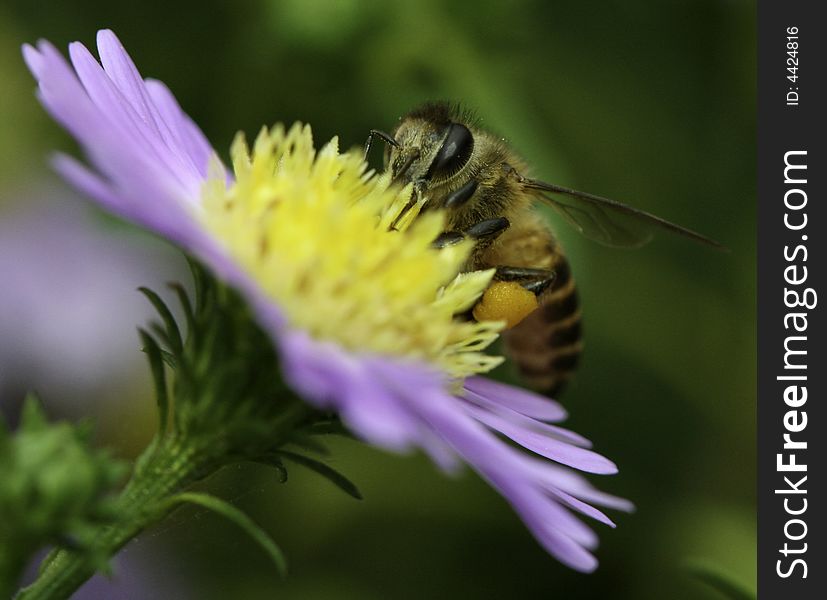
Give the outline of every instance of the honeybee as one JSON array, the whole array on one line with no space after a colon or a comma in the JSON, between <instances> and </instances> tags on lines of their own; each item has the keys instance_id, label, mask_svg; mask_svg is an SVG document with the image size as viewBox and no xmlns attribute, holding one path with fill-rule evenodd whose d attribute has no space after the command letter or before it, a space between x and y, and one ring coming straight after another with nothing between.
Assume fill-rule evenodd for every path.
<instances>
[{"instance_id":1,"label":"honeybee","mask_svg":"<svg viewBox=\"0 0 827 600\"><path fill-rule=\"evenodd\" d=\"M620 247L639 247L650 240L653 230L663 229L720 249L719 243L643 211L608 199L525 177L526 165L500 138L478 127L470 113L444 102L424 104L401 117L391 133L372 129L364 150L366 159L374 136L385 142L384 165L395 183L412 185L413 191L409 209L421 198L428 198L422 210L443 209L447 216L447 230L434 241L437 248L469 238L477 242L464 270L496 269L491 289L496 286L528 292L537 300L527 315L503 333L507 353L528 385L549 394L558 394L575 372L583 346L580 308L576 288L564 250L544 219L532 208L536 199L545 203L582 234L605 245ZM471 314L480 319L479 304ZM506 290L506 302L516 294Z\"/></svg>"}]
</instances>

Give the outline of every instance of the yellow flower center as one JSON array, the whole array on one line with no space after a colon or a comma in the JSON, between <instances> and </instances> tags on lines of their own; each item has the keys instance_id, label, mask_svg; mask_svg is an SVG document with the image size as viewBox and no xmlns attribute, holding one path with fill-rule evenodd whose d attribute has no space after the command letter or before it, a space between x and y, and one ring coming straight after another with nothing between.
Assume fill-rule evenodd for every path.
<instances>
[{"instance_id":1,"label":"yellow flower center","mask_svg":"<svg viewBox=\"0 0 827 600\"><path fill-rule=\"evenodd\" d=\"M503 360L482 352L497 336L504 323L491 321L473 322L456 317L472 307L491 281L494 270L460 273L472 247L471 241L437 250L431 244L445 227L445 216L437 210L419 214L425 199L408 210L412 189L391 187L388 176L366 173L366 166L358 152L339 153L335 137L317 153L309 126L295 125L287 131L281 126L260 132L251 153L242 134L237 136L231 149L235 180L228 188L221 177L212 178L203 190L203 223L281 309L291 324L318 339L331 340L357 353L370 353L430 362L456 378L490 370Z\"/></svg>"}]
</instances>

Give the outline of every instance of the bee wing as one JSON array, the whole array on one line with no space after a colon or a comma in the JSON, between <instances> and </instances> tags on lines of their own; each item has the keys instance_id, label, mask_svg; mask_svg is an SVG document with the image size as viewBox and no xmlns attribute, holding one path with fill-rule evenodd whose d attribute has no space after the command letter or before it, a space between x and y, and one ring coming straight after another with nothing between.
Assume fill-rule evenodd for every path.
<instances>
[{"instance_id":1,"label":"bee wing","mask_svg":"<svg viewBox=\"0 0 827 600\"><path fill-rule=\"evenodd\" d=\"M654 215L613 200L547 183L536 180L521 178L521 182L526 190L543 200L586 237L608 246L633 248L641 246L649 242L655 230L665 230L720 250L726 250L725 246L700 234L672 223Z\"/></svg>"}]
</instances>

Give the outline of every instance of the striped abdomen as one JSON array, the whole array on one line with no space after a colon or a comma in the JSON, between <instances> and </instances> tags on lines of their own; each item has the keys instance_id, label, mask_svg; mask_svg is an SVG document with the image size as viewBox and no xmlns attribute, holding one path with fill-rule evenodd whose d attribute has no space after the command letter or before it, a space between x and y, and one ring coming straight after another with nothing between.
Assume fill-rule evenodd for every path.
<instances>
[{"instance_id":1,"label":"striped abdomen","mask_svg":"<svg viewBox=\"0 0 827 600\"><path fill-rule=\"evenodd\" d=\"M507 350L521 375L528 385L550 395L559 393L576 370L582 349L581 314L576 287L566 258L555 241L547 239L547 260L551 269L555 271L556 277L550 288L539 298L540 307L513 328L503 334Z\"/></svg>"}]
</instances>

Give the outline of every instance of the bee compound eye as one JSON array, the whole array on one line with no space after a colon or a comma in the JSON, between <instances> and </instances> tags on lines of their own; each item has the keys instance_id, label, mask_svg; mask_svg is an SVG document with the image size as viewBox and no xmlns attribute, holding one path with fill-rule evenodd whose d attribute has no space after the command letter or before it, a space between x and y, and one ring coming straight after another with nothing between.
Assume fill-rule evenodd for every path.
<instances>
[{"instance_id":1,"label":"bee compound eye","mask_svg":"<svg viewBox=\"0 0 827 600\"><path fill-rule=\"evenodd\" d=\"M459 171L469 160L473 151L474 143L473 135L467 127L458 123L450 123L444 141L428 170L426 178L439 177L448 177Z\"/></svg>"}]
</instances>

